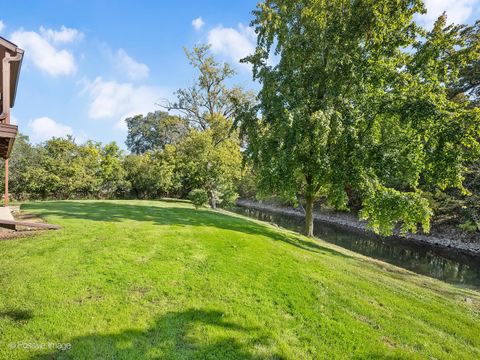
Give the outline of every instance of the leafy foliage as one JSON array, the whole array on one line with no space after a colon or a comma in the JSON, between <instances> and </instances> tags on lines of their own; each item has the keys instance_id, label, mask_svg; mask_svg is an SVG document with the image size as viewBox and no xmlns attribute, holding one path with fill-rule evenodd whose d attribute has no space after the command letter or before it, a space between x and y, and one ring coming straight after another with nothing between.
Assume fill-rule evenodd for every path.
<instances>
[{"instance_id":1,"label":"leafy foliage","mask_svg":"<svg viewBox=\"0 0 480 360\"><path fill-rule=\"evenodd\" d=\"M198 73L195 83L192 87L178 90L176 102L165 105L168 110L174 110L180 112L189 125L189 132L179 141L175 144L178 172L181 178L183 189L189 189L200 188L206 190L212 208L216 207L218 202L227 202L234 197L235 183L240 177L242 158L240 150L240 141L238 131L233 128L234 115L240 107L244 107L252 101L253 94L244 92L240 87L228 87L225 82L234 75L233 69L227 64L220 64L209 54L209 46L197 46L191 52L185 51L190 62Z\"/></svg>"},{"instance_id":2,"label":"leafy foliage","mask_svg":"<svg viewBox=\"0 0 480 360\"><path fill-rule=\"evenodd\" d=\"M131 190L136 197L142 199L147 199L158 198L162 196L167 195L173 190L175 190L174 177L174 166L168 157L168 153L158 152L149 152L142 155L129 155L125 158L124 165L126 172L126 180L131 184Z\"/></svg>"},{"instance_id":3,"label":"leafy foliage","mask_svg":"<svg viewBox=\"0 0 480 360\"><path fill-rule=\"evenodd\" d=\"M414 22L414 14L424 11L422 2L397 0L370 2L269 0L258 4L253 23L258 36L255 53L243 60L252 64L254 78L262 84L257 106L241 113L238 120L248 141L248 154L260 179L259 184L261 191L292 199L300 195L306 200L306 233L313 234L312 206L315 199L324 198L338 209L348 209L349 195L359 192L363 209L360 213L376 231L389 235L399 222L403 231L416 231L418 222L428 232L431 210L421 190L462 188L464 161L478 150L479 112L462 102L453 101L448 85L458 82L460 70L479 56L478 41L472 35L473 29L465 26L445 28L445 18L441 17L428 34Z\"/></svg>"},{"instance_id":4,"label":"leafy foliage","mask_svg":"<svg viewBox=\"0 0 480 360\"><path fill-rule=\"evenodd\" d=\"M189 193L188 197L196 208L200 208L208 203L209 199L207 192L203 189L194 189Z\"/></svg>"},{"instance_id":5,"label":"leafy foliage","mask_svg":"<svg viewBox=\"0 0 480 360\"><path fill-rule=\"evenodd\" d=\"M135 154L141 154L149 151L160 150L169 144L173 144L183 137L186 133L188 129L187 124L183 119L177 116L172 116L165 112L157 111L153 113L149 113L145 116L139 115L132 117L126 119L128 131L126 142L127 147Z\"/></svg>"},{"instance_id":6,"label":"leafy foliage","mask_svg":"<svg viewBox=\"0 0 480 360\"><path fill-rule=\"evenodd\" d=\"M52 198L58 199L79 198L109 198L124 194L128 189L128 185L125 180L125 173L123 165L123 153L114 142L103 146L99 143L89 141L82 145L77 145L73 138L53 138L40 145L33 146L28 142L28 138L20 135L16 140L10 161L10 190L15 198L21 199L28 198L39 198L43 199Z\"/></svg>"},{"instance_id":7,"label":"leafy foliage","mask_svg":"<svg viewBox=\"0 0 480 360\"><path fill-rule=\"evenodd\" d=\"M238 142L233 139L228 139L215 145L212 141L213 134L212 130L200 131L193 130L189 134L183 141L178 144L176 148L177 170L182 180L182 184L183 188L188 189L201 188L207 191L212 207L215 207L217 202L222 201L224 192L233 191L235 181L239 179L242 160Z\"/></svg>"}]
</instances>

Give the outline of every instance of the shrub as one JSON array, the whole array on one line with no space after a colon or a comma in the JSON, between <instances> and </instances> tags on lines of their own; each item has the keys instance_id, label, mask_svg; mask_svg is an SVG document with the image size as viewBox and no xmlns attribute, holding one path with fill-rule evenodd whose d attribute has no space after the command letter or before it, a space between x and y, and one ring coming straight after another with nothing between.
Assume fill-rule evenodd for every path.
<instances>
[{"instance_id":1,"label":"shrub","mask_svg":"<svg viewBox=\"0 0 480 360\"><path fill-rule=\"evenodd\" d=\"M188 197L189 199L194 205L197 209L207 204L209 199L208 200L208 195L206 191L202 189L194 189L189 193Z\"/></svg>"},{"instance_id":2,"label":"shrub","mask_svg":"<svg viewBox=\"0 0 480 360\"><path fill-rule=\"evenodd\" d=\"M478 223L477 223L472 220L467 220L467 221L457 226L461 229L465 231L475 233L473 232L480 231L480 222Z\"/></svg>"}]
</instances>

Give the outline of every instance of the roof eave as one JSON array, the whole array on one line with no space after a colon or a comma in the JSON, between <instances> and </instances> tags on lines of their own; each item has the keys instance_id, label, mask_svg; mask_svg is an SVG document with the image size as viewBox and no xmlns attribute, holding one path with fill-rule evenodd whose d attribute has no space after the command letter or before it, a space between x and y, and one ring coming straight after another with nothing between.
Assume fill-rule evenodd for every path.
<instances>
[{"instance_id":1,"label":"roof eave","mask_svg":"<svg viewBox=\"0 0 480 360\"><path fill-rule=\"evenodd\" d=\"M4 47L10 51L14 53L16 53L18 48L17 46L4 38L0 36L0 45ZM22 51L23 53L23 50Z\"/></svg>"}]
</instances>

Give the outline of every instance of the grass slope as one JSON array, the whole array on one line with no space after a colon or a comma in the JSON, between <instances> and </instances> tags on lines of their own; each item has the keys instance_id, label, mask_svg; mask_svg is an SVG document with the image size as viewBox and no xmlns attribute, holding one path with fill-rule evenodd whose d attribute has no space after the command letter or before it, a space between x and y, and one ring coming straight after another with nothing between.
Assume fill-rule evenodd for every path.
<instances>
[{"instance_id":1,"label":"grass slope","mask_svg":"<svg viewBox=\"0 0 480 360\"><path fill-rule=\"evenodd\" d=\"M206 210L194 210L190 204L179 202L109 201L64 201L26 204L23 209L40 214L51 222L62 225L63 229L33 237L0 242L0 358L9 359L178 359L190 358L207 359L334 358L417 359L480 359L480 297L473 291L461 289L378 262L322 242L313 242L301 236L238 216ZM48 348L49 343L72 343L68 351ZM23 348L37 345L36 350Z\"/></svg>"}]
</instances>

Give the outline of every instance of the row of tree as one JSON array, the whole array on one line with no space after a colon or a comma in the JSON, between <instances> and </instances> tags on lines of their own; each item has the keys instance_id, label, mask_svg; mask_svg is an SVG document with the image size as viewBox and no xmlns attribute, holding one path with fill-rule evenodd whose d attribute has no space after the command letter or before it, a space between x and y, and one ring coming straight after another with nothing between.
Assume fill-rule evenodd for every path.
<instances>
[{"instance_id":1,"label":"row of tree","mask_svg":"<svg viewBox=\"0 0 480 360\"><path fill-rule=\"evenodd\" d=\"M73 138L53 138L45 143L33 146L28 142L28 138L24 136L18 136L10 160L10 176L9 187L14 198L19 200L28 199L63 199L96 197L101 198L118 196L127 192L126 173L123 162L123 154L115 143L104 145L90 141L82 145L77 145Z\"/></svg>"},{"instance_id":2,"label":"row of tree","mask_svg":"<svg viewBox=\"0 0 480 360\"><path fill-rule=\"evenodd\" d=\"M163 196L187 197L192 190L201 191L214 209L218 203L225 205L235 201L242 170L242 157L239 133L233 126L235 110L253 100L253 94L245 92L240 87L227 87L224 82L235 74L228 64L218 64L208 53L208 46L200 46L187 53L188 59L199 74L193 87L177 91L177 101L158 105L169 111L159 111L127 118L128 134L126 143L131 153L126 156L115 143L104 145L91 141L81 145L76 144L73 138L54 138L33 147L26 137L21 136L17 139L11 160L10 188L14 198L23 199L113 198L118 197L157 198Z\"/></svg>"},{"instance_id":3,"label":"row of tree","mask_svg":"<svg viewBox=\"0 0 480 360\"><path fill-rule=\"evenodd\" d=\"M114 143L104 145L91 141L78 145L72 137L62 138L53 138L41 144L35 145L30 144L25 136L18 136L10 161L10 179L9 184L12 197L17 200L38 199L137 198L142 199L154 199L162 197L187 197L192 190L199 189L205 193L212 206L230 204L236 200L236 187L240 179L242 159L237 142L230 140L216 146L212 143L211 133L192 130L174 145L170 144L159 150L149 150L140 154L126 154ZM157 115L159 120L169 115L159 112L148 116Z\"/></svg>"}]
</instances>

